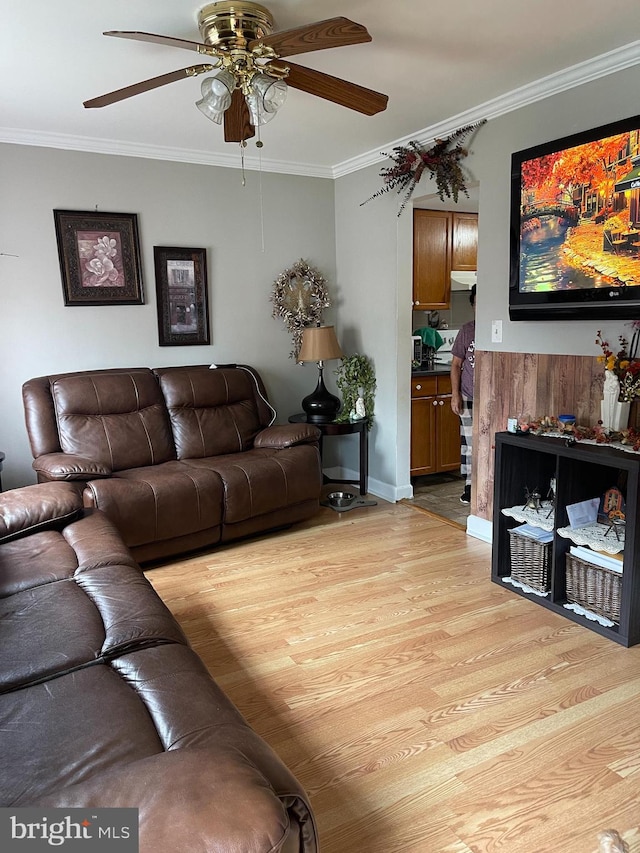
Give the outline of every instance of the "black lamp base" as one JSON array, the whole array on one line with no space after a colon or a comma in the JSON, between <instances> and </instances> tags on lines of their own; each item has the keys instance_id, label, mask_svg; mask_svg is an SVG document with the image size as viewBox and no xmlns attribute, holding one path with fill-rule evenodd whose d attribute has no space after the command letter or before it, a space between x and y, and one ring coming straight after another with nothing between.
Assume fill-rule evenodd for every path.
<instances>
[{"instance_id":1,"label":"black lamp base","mask_svg":"<svg viewBox=\"0 0 640 853\"><path fill-rule=\"evenodd\" d=\"M319 376L317 385L314 391L303 399L302 403L302 407L307 417L307 421L311 423L329 423L334 421L340 409L341 404L339 398L329 392L324 383L323 378L323 366L319 365Z\"/></svg>"}]
</instances>

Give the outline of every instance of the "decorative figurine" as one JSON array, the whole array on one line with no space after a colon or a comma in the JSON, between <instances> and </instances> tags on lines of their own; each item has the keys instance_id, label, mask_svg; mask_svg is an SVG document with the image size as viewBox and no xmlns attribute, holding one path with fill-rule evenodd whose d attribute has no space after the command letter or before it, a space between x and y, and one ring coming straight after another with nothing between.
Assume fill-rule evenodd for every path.
<instances>
[{"instance_id":1,"label":"decorative figurine","mask_svg":"<svg viewBox=\"0 0 640 853\"><path fill-rule=\"evenodd\" d=\"M356 400L355 407L355 414L357 419L362 419L366 417L366 413L364 400L362 396L358 396Z\"/></svg>"},{"instance_id":2,"label":"decorative figurine","mask_svg":"<svg viewBox=\"0 0 640 853\"><path fill-rule=\"evenodd\" d=\"M553 476L550 480L550 484L546 499L549 503L549 510L546 516L547 520L553 513L555 509L556 497L556 478Z\"/></svg>"},{"instance_id":3,"label":"decorative figurine","mask_svg":"<svg viewBox=\"0 0 640 853\"><path fill-rule=\"evenodd\" d=\"M529 491L528 487L525 487L525 503L522 509L530 509L540 513L541 505L541 496L537 486L533 491Z\"/></svg>"},{"instance_id":4,"label":"decorative figurine","mask_svg":"<svg viewBox=\"0 0 640 853\"><path fill-rule=\"evenodd\" d=\"M625 532L626 528L626 520L624 516L617 511L614 511L609 514L609 526L604 535L605 538L613 529L617 541L621 540L619 531Z\"/></svg>"}]
</instances>

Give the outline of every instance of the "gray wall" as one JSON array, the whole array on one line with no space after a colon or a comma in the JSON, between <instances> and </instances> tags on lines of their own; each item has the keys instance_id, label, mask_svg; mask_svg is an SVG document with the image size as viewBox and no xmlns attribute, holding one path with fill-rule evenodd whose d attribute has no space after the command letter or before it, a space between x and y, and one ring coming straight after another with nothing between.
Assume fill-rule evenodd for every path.
<instances>
[{"instance_id":1,"label":"gray wall","mask_svg":"<svg viewBox=\"0 0 640 853\"><path fill-rule=\"evenodd\" d=\"M362 207L358 206L381 186L378 167L367 168L336 180L337 270L343 287L349 286L349 298L340 306L339 321L344 328L355 327L366 351L374 360L378 374L377 422L372 438L371 474L379 494L396 500L411 494L409 470L411 286L412 217L410 204L399 218L397 214L401 197L389 192ZM477 133L465 164L470 181L479 181L479 243L477 311L477 344L486 350L587 355L600 354L594 340L597 329L602 328L610 341L629 328L620 323L592 321L511 323L508 318L509 206L511 153L518 150L637 114L637 93L640 89L640 66L635 66L492 119ZM492 345L490 330L492 319L503 319L503 343ZM433 194L435 183L423 178L416 196ZM464 211L466 199L461 196L457 207Z\"/></svg>"},{"instance_id":2,"label":"gray wall","mask_svg":"<svg viewBox=\"0 0 640 853\"><path fill-rule=\"evenodd\" d=\"M242 188L240 170L0 144L0 254L3 329L0 335L0 397L2 404L0 447L6 454L3 476L4 488L35 482L23 417L20 385L28 378L49 373L116 366L155 366L213 362L245 362L259 367L281 423L300 408L300 400L315 387L317 371L314 365L297 366L289 357L292 342L281 320L272 318L271 288L278 275L302 257L324 274L332 294L336 294L334 215L334 185L332 180L263 174L248 171ZM138 213L146 301L143 306L64 307L52 212L54 208L94 211ZM208 259L211 346L159 347L158 340L153 253L153 245L206 247ZM335 312L330 308L324 320L332 321Z\"/></svg>"}]
</instances>

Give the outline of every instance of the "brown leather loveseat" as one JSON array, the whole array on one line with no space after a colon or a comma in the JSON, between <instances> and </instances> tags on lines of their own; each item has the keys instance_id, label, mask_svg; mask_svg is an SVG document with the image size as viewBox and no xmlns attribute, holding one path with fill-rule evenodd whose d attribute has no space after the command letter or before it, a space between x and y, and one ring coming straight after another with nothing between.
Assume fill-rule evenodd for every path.
<instances>
[{"instance_id":1,"label":"brown leather loveseat","mask_svg":"<svg viewBox=\"0 0 640 853\"><path fill-rule=\"evenodd\" d=\"M261 378L253 368L242 366L212 369L207 365L180 367L95 370L34 378L22 385L26 423L38 481L78 481L84 485L84 505L102 510L114 523L137 561L144 562L290 525L318 512L322 480L318 446L320 430L308 424L270 425L273 415Z\"/></svg>"},{"instance_id":2,"label":"brown leather loveseat","mask_svg":"<svg viewBox=\"0 0 640 853\"><path fill-rule=\"evenodd\" d=\"M2 760L0 767L0 807L75 808L87 810L118 807L138 809L140 852L148 853L317 853L317 835L310 805L299 783L219 688L189 644L180 627L131 556L113 524L100 511L83 510L80 490L74 483L44 483L0 494L0 721Z\"/></svg>"}]
</instances>

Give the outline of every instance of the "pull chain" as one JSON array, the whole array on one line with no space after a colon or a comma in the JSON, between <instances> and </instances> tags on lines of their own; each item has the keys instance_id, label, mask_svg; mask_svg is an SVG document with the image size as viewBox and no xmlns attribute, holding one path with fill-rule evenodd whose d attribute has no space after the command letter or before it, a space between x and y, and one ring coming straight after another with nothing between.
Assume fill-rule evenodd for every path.
<instances>
[{"instance_id":1,"label":"pull chain","mask_svg":"<svg viewBox=\"0 0 640 853\"><path fill-rule=\"evenodd\" d=\"M264 226L263 194L262 175L262 148L263 144L259 137L256 144L258 148L259 166L259 196L260 216L261 238L261 252L264 253L265 249ZM258 136L260 136L260 131L258 126Z\"/></svg>"},{"instance_id":2,"label":"pull chain","mask_svg":"<svg viewBox=\"0 0 640 853\"><path fill-rule=\"evenodd\" d=\"M265 249L264 224L263 192L262 179L262 153L263 143L260 136L260 125L257 125L257 132L258 138L256 142L256 146L258 150L259 168L259 200L260 216L261 238L261 252L264 253ZM241 183L244 188L246 186L245 163L245 150L247 143L244 139L240 142L241 162Z\"/></svg>"}]
</instances>

